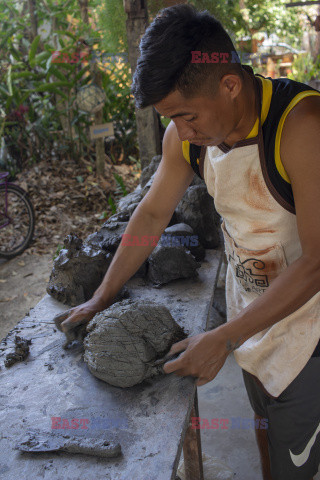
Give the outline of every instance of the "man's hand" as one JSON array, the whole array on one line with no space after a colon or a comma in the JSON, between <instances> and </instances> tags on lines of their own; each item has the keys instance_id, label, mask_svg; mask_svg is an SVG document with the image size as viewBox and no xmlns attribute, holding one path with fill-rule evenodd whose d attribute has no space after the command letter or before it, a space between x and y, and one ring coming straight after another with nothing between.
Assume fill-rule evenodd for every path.
<instances>
[{"instance_id":1,"label":"man's hand","mask_svg":"<svg viewBox=\"0 0 320 480\"><path fill-rule=\"evenodd\" d=\"M165 363L163 369L165 373L169 373L173 372L177 375L182 376L190 375L194 377L198 377L196 384L198 386L204 385L214 379L224 364L229 353L236 347L228 346L224 336L219 329L195 335L173 344L167 356L183 351L183 353L177 359Z\"/></svg>"},{"instance_id":2,"label":"man's hand","mask_svg":"<svg viewBox=\"0 0 320 480\"><path fill-rule=\"evenodd\" d=\"M105 306L103 307L100 302L93 297L88 301L82 304L72 308L58 315L54 318L55 323L58 329L66 333L71 330L80 325L88 323L94 316L94 315L107 307Z\"/></svg>"}]
</instances>

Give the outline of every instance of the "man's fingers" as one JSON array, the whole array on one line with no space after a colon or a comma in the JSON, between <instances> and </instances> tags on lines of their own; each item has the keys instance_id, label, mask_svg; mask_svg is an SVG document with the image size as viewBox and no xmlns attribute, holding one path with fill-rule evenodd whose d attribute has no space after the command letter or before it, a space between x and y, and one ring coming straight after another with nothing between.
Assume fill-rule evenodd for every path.
<instances>
[{"instance_id":1,"label":"man's fingers","mask_svg":"<svg viewBox=\"0 0 320 480\"><path fill-rule=\"evenodd\" d=\"M201 386L209 382L210 380L210 379L202 377L200 377L196 382L196 386Z\"/></svg>"},{"instance_id":2,"label":"man's fingers","mask_svg":"<svg viewBox=\"0 0 320 480\"><path fill-rule=\"evenodd\" d=\"M179 357L174 360L169 361L164 364L163 366L163 370L165 373L169 373L174 372L178 374L177 370L181 369L181 373L183 370L184 365L185 367L184 360L184 351Z\"/></svg>"},{"instance_id":3,"label":"man's fingers","mask_svg":"<svg viewBox=\"0 0 320 480\"><path fill-rule=\"evenodd\" d=\"M71 309L69 309L57 315L53 318L53 320L55 324L60 331L62 331L61 325L64 320L68 317L71 311Z\"/></svg>"},{"instance_id":4,"label":"man's fingers","mask_svg":"<svg viewBox=\"0 0 320 480\"><path fill-rule=\"evenodd\" d=\"M61 323L61 328L63 332L73 329L79 325L80 325L87 322L88 321L87 319L80 316L80 318L76 316L72 316L72 315L69 317Z\"/></svg>"},{"instance_id":5,"label":"man's fingers","mask_svg":"<svg viewBox=\"0 0 320 480\"><path fill-rule=\"evenodd\" d=\"M175 343L172 345L169 351L166 355L168 357L169 357L186 349L189 343L190 339L188 338L187 338L183 340Z\"/></svg>"}]
</instances>

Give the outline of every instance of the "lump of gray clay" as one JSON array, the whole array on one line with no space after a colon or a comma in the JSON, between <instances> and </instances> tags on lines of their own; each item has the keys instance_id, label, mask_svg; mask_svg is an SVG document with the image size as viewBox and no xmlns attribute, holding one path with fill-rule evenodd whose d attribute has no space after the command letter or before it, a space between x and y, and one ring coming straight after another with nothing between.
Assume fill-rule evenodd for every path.
<instances>
[{"instance_id":1,"label":"lump of gray clay","mask_svg":"<svg viewBox=\"0 0 320 480\"><path fill-rule=\"evenodd\" d=\"M195 235L192 228L188 225L184 223L178 223L180 224L175 224L166 228L164 233L161 237L161 244L171 246L184 246L190 251L197 261L202 261L205 257L205 249L201 244L199 240L198 235Z\"/></svg>"},{"instance_id":2,"label":"lump of gray clay","mask_svg":"<svg viewBox=\"0 0 320 480\"><path fill-rule=\"evenodd\" d=\"M162 157L161 155L157 155L152 158L150 163L144 167L141 173L140 179L140 183L141 187L145 186L156 171L160 163Z\"/></svg>"},{"instance_id":3,"label":"lump of gray clay","mask_svg":"<svg viewBox=\"0 0 320 480\"><path fill-rule=\"evenodd\" d=\"M189 186L175 210L177 221L190 225L195 233L199 236L199 239L204 248L215 248L219 245L220 239L220 218L215 209L213 199L209 194L206 185L199 185Z\"/></svg>"},{"instance_id":4,"label":"lump of gray clay","mask_svg":"<svg viewBox=\"0 0 320 480\"><path fill-rule=\"evenodd\" d=\"M166 284L173 280L184 278L192 278L198 276L197 269L202 265L197 262L191 253L182 246L163 246L158 244L154 249L148 258L148 279L156 286Z\"/></svg>"},{"instance_id":5,"label":"lump of gray clay","mask_svg":"<svg viewBox=\"0 0 320 480\"><path fill-rule=\"evenodd\" d=\"M47 288L47 293L62 303L72 306L76 306L90 299L100 284L113 258L112 254L89 245L84 245L81 239L74 235L68 235L64 242L64 247L60 252L54 263ZM128 290L123 290L119 292L118 299L128 296Z\"/></svg>"},{"instance_id":6,"label":"lump of gray clay","mask_svg":"<svg viewBox=\"0 0 320 480\"><path fill-rule=\"evenodd\" d=\"M15 344L15 351L7 354L4 363L5 367L9 368L10 367L14 364L18 362L21 362L27 358L29 354L29 345L33 342L29 339L25 339L19 336L15 336L14 342Z\"/></svg>"},{"instance_id":7,"label":"lump of gray clay","mask_svg":"<svg viewBox=\"0 0 320 480\"><path fill-rule=\"evenodd\" d=\"M140 383L146 379L163 373L162 367L154 363L168 352L172 344L185 338L186 334L183 330L175 321L166 307L151 301L140 301L124 300L95 315L95 316L87 325L87 335L84 341L85 352L84 359L91 373L98 378L112 385L120 387L130 387Z\"/></svg>"},{"instance_id":8,"label":"lump of gray clay","mask_svg":"<svg viewBox=\"0 0 320 480\"><path fill-rule=\"evenodd\" d=\"M125 211L127 211L130 206L134 203L139 203L143 197L141 193L141 188L137 188L132 192L121 198L117 206L117 210L120 212Z\"/></svg>"},{"instance_id":9,"label":"lump of gray clay","mask_svg":"<svg viewBox=\"0 0 320 480\"><path fill-rule=\"evenodd\" d=\"M127 226L128 222L113 221L112 217L105 222L99 231L88 236L84 243L85 246L93 247L99 250L104 250L105 252L109 252L114 253L118 247L121 241L122 236Z\"/></svg>"}]
</instances>

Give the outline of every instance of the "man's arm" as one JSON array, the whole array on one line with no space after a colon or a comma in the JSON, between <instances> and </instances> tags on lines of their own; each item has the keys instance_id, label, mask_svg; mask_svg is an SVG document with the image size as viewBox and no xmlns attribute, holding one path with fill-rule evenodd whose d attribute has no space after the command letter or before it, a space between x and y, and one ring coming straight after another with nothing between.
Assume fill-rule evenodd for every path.
<instances>
[{"instance_id":1,"label":"man's arm","mask_svg":"<svg viewBox=\"0 0 320 480\"><path fill-rule=\"evenodd\" d=\"M136 236L140 238L146 235L150 237L155 236L160 237L167 226L178 204L192 180L194 173L191 167L183 157L181 142L178 138L175 125L172 121L166 130L163 142L163 155L152 184L149 191L141 201L131 217L126 229L124 235ZM107 303L117 293L124 284L139 268L155 247L150 240L149 246L126 246L121 243L101 285L93 295Z\"/></svg>"},{"instance_id":2,"label":"man's arm","mask_svg":"<svg viewBox=\"0 0 320 480\"><path fill-rule=\"evenodd\" d=\"M194 172L183 156L181 142L178 137L174 122L170 122L167 128L163 140L163 153L162 158L149 191L141 201L132 215L124 233L124 235L136 236L140 239L145 236L152 237L160 237L170 220L175 209L193 178ZM155 247L155 243L149 240L149 245L128 245L122 240L109 267L101 284L90 300L66 312L65 316L61 318L61 326L65 331L80 324L88 322L95 314L111 305L114 298L121 288L139 268Z\"/></svg>"},{"instance_id":3,"label":"man's arm","mask_svg":"<svg viewBox=\"0 0 320 480\"><path fill-rule=\"evenodd\" d=\"M172 349L172 354L184 350L178 359L167 363L165 367L167 373L174 371L180 375L192 375L200 378L196 385L203 385L214 378L224 363L228 353L237 348L255 334L275 324L301 307L320 290L320 152L320 97L310 97L303 100L289 113L284 125L280 148L281 158L285 169L291 181L295 202L298 231L302 249L302 255L279 275L262 295L255 300L230 321L214 330L176 343Z\"/></svg>"}]
</instances>

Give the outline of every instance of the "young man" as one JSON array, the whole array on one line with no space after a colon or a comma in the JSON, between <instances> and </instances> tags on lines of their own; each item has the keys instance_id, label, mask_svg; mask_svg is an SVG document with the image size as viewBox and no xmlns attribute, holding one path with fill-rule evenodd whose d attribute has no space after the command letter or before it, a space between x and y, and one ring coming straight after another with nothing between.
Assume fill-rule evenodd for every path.
<instances>
[{"instance_id":1,"label":"young man","mask_svg":"<svg viewBox=\"0 0 320 480\"><path fill-rule=\"evenodd\" d=\"M141 54L134 77L132 89L139 109L152 104L160 114L173 119L166 130L163 142L163 156L151 188L131 217L125 233L133 235L161 235L196 171L203 178L221 216L228 264L226 288L227 296L228 322L214 330L188 338L173 345L171 352L182 352L177 360L165 363L165 372L198 377L197 385L202 385L214 379L232 350L242 370L248 394L257 419L268 418L268 429L257 431L264 480L310 480L318 469L320 458L320 355L318 343L320 336L320 170L320 93L305 85L283 79L273 80L254 75L252 71L239 63L231 40L219 22L206 12L198 12L188 4L163 9L147 30L140 43ZM155 247L120 245L102 283L91 300L71 310L62 325L66 330L90 320L96 312L108 307L121 287L135 272Z\"/></svg>"}]
</instances>

